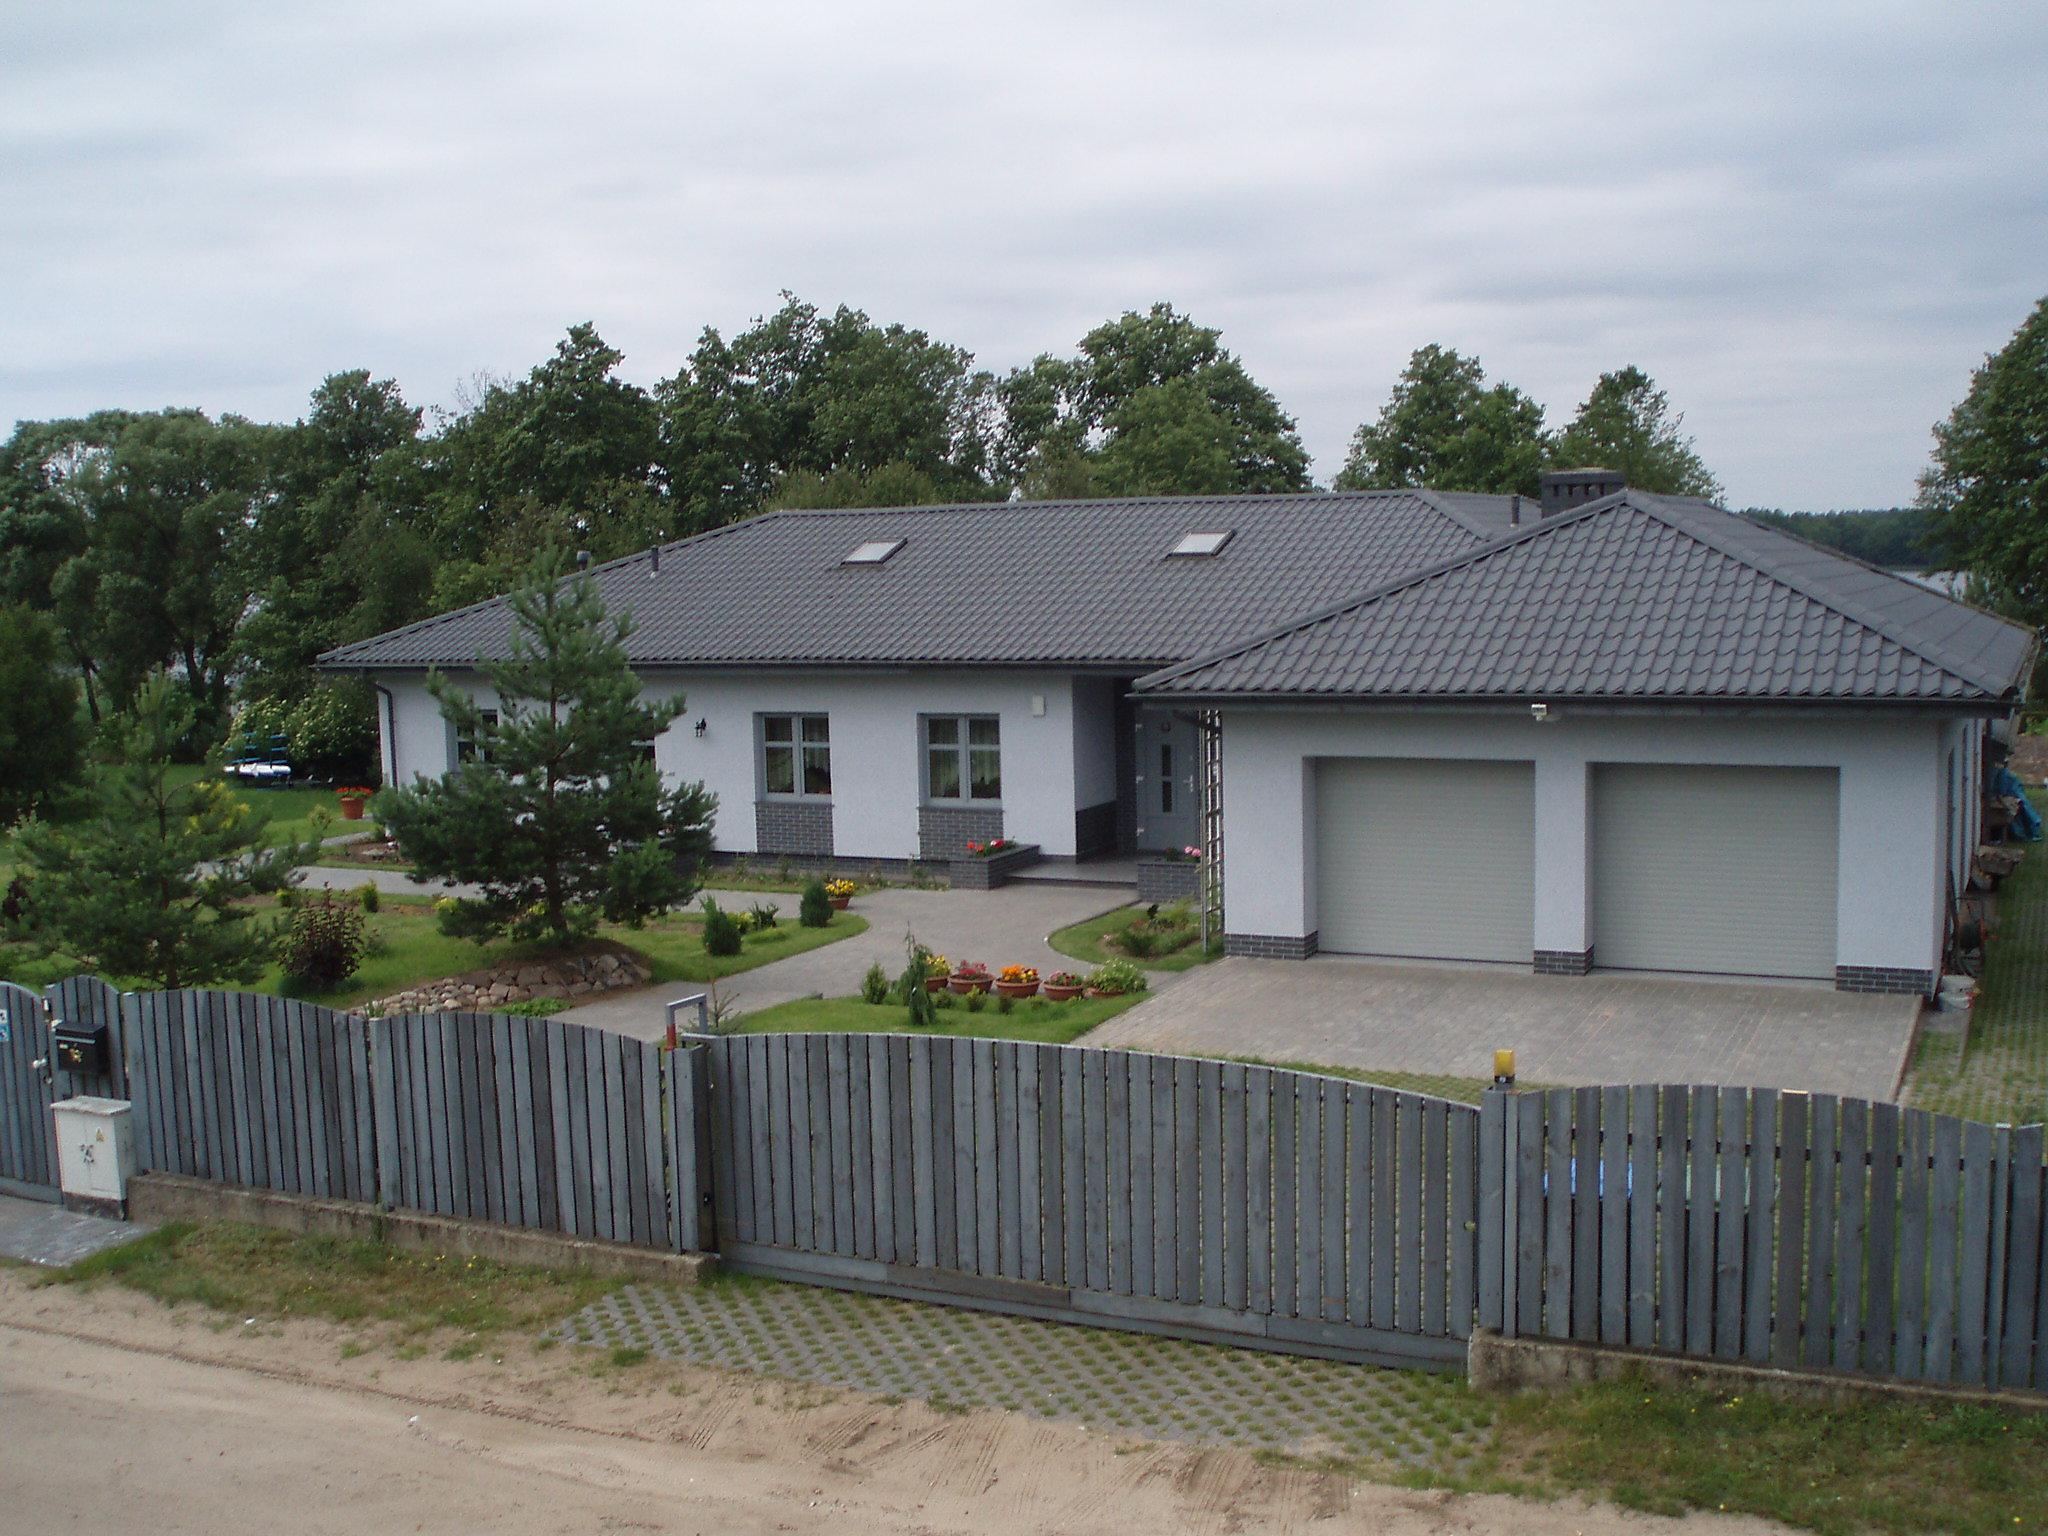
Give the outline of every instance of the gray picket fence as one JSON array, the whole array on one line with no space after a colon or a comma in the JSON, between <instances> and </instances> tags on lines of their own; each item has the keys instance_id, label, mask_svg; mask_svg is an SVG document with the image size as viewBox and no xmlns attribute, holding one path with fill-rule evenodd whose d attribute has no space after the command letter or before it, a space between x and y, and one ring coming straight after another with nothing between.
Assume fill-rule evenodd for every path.
<instances>
[{"instance_id":1,"label":"gray picket fence","mask_svg":"<svg viewBox=\"0 0 2048 1536\"><path fill-rule=\"evenodd\" d=\"M2042 1126L1989 1126L1880 1103L1772 1090L1655 1086L1489 1093L1479 1107L1292 1070L1126 1052L932 1036L770 1035L720 1038L674 1051L553 1018L435 1014L369 1020L271 997L211 992L122 994L84 977L38 996L0 985L0 1004L18 1024L0 1044L0 1182L53 1185L47 1085L31 1068L42 1010L108 1021L119 1047L105 1077L55 1087L131 1096L144 1168L682 1251L717 1248L735 1268L891 1294L1359 1360L1455 1369L1472 1328L1910 1380L2048 1391L2048 1186Z\"/></svg>"},{"instance_id":2,"label":"gray picket fence","mask_svg":"<svg viewBox=\"0 0 2048 1536\"><path fill-rule=\"evenodd\" d=\"M1480 1321L1506 1334L1555 1337L1785 1367L1814 1367L1907 1380L2048 1390L2048 1236L2042 1126L1996 1127L1883 1103L1775 1090L1676 1086L1584 1089L1488 1096L1481 1115Z\"/></svg>"},{"instance_id":3,"label":"gray picket fence","mask_svg":"<svg viewBox=\"0 0 2048 1536\"><path fill-rule=\"evenodd\" d=\"M1479 1114L1472 1106L1310 1074L1206 1060L990 1040L837 1034L730 1037L709 1044L716 1205L723 1258L740 1269L1027 1313L1394 1364L1460 1368L1473 1317Z\"/></svg>"}]
</instances>

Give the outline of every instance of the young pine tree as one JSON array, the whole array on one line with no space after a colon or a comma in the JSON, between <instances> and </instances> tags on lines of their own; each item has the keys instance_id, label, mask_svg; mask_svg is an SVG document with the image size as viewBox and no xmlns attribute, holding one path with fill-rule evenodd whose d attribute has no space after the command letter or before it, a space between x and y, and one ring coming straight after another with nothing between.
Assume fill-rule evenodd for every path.
<instances>
[{"instance_id":1,"label":"young pine tree","mask_svg":"<svg viewBox=\"0 0 2048 1536\"><path fill-rule=\"evenodd\" d=\"M446 926L480 941L500 935L568 944L588 936L601 920L635 926L690 899L708 849L715 798L695 782L666 791L644 748L683 710L683 700L645 701L624 649L631 621L608 617L593 580L566 579L561 555L550 553L510 601L515 623L508 660L479 666L498 696L498 717L494 724L472 700L437 676L428 680L444 716L479 750L439 780L383 793L375 812L422 877L476 883L483 895L459 903Z\"/></svg>"},{"instance_id":2,"label":"young pine tree","mask_svg":"<svg viewBox=\"0 0 2048 1536\"><path fill-rule=\"evenodd\" d=\"M109 719L102 751L84 773L84 816L63 825L31 819L18 831L14 846L28 876L16 929L39 950L72 956L81 966L110 978L141 980L163 989L255 982L273 953L275 927L245 902L289 887L296 864L310 862L318 850L310 843L265 848L266 817L245 805L216 774L185 781L173 771L172 752L193 726L195 707L187 691L158 673L142 683L130 713Z\"/></svg>"}]
</instances>

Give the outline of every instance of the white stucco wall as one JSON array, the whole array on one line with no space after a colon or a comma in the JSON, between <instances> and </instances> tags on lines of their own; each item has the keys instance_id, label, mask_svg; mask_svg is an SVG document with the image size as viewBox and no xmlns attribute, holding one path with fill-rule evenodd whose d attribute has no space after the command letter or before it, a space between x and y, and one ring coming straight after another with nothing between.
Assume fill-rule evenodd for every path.
<instances>
[{"instance_id":1,"label":"white stucco wall","mask_svg":"<svg viewBox=\"0 0 2048 1536\"><path fill-rule=\"evenodd\" d=\"M763 713L824 713L831 721L835 852L845 858L911 858L917 856L921 774L919 716L932 713L993 714L1001 720L1004 833L1060 857L1075 853L1075 808L1113 797L1113 786L1094 791L1101 756L1114 752L1111 744L1076 748L1076 684L1092 690L1092 681L1059 674L1017 672L899 673L791 671L710 674L648 673L644 683L650 695L684 695L687 709L656 743L656 764L671 781L701 780L720 798L714 838L722 851L755 851L756 716ZM395 702L398 780L438 776L450 766L452 737L421 677L383 679ZM487 706L495 699L478 678L450 675ZM1076 785L1085 762L1092 796L1077 800ZM1091 695L1085 733L1101 706ZM693 731L699 718L707 724L702 738Z\"/></svg>"},{"instance_id":2,"label":"white stucco wall","mask_svg":"<svg viewBox=\"0 0 2048 1536\"><path fill-rule=\"evenodd\" d=\"M1943 927L1946 756L1951 744L1968 761L1975 727L1927 718L1813 718L1677 714L1651 717L1559 711L1540 724L1525 713L1406 715L1244 709L1223 713L1226 922L1233 933L1296 937L1317 932L1314 805L1314 763L1325 756L1396 756L1532 761L1536 787L1535 934L1536 949L1580 951L1590 944L1589 767L1595 763L1624 762L1836 767L1840 772L1838 964L1923 969L1937 967ZM1964 773L1960 800L1970 806L1974 780Z\"/></svg>"},{"instance_id":3,"label":"white stucco wall","mask_svg":"<svg viewBox=\"0 0 2048 1536\"><path fill-rule=\"evenodd\" d=\"M1072 680L1074 773L1077 806L1086 808L1115 801L1117 795L1115 729L1118 684L1109 678L1079 677Z\"/></svg>"}]
</instances>

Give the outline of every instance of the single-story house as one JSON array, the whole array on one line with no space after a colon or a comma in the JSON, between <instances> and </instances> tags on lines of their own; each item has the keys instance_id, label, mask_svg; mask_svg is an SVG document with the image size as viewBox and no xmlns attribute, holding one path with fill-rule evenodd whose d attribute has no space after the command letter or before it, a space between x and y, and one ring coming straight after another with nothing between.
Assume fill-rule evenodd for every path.
<instances>
[{"instance_id":1,"label":"single-story house","mask_svg":"<svg viewBox=\"0 0 2048 1536\"><path fill-rule=\"evenodd\" d=\"M1604 967L1830 979L1843 988L1930 992L1977 841L1986 727L2012 718L2034 653L2032 633L1961 602L1695 500L1644 494L1594 470L1548 477L1541 499L1409 491L774 512L592 570L607 604L634 617L628 653L651 693L684 695L687 710L653 748L661 771L715 790L720 853L873 864L956 859L967 842L1006 836L1064 861L1196 844L1208 848L1232 952L1288 958L1326 952L1503 962L1568 974ZM491 702L474 665L505 650L511 615L499 599L332 651L324 663L378 684L386 781L442 774L464 751L424 686L434 668Z\"/></svg>"}]
</instances>

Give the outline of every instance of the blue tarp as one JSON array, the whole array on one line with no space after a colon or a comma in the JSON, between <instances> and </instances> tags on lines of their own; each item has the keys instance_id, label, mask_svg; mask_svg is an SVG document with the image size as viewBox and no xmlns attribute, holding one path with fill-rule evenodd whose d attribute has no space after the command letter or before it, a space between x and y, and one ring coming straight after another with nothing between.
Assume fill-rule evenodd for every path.
<instances>
[{"instance_id":1,"label":"blue tarp","mask_svg":"<svg viewBox=\"0 0 2048 1536\"><path fill-rule=\"evenodd\" d=\"M2018 808L2009 835L2022 841L2033 842L2043 840L2043 821L2027 796L2023 784L2009 767L2001 765L1994 773L1991 784L1992 795L2000 797L2010 797L2018 802Z\"/></svg>"}]
</instances>

